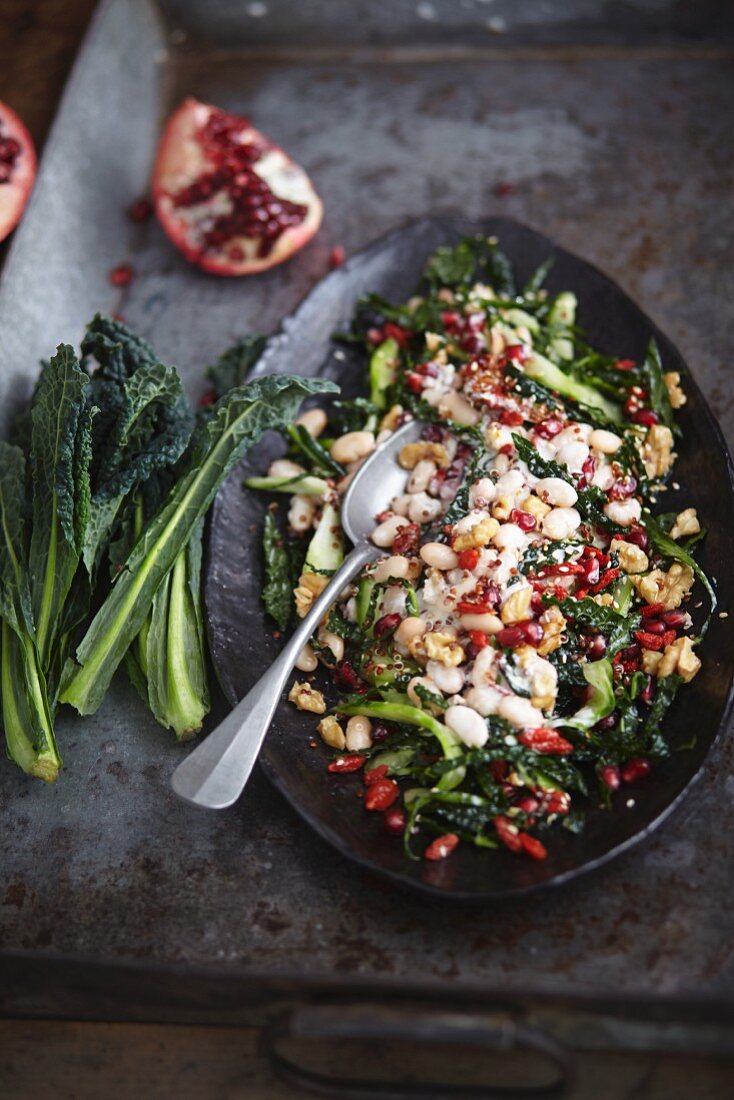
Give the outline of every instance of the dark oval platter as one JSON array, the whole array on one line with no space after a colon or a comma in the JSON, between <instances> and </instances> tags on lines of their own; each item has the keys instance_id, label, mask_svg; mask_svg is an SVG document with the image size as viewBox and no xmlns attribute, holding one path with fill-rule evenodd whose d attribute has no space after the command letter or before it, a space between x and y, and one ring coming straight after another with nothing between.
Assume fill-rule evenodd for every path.
<instances>
[{"instance_id":1,"label":"dark oval platter","mask_svg":"<svg viewBox=\"0 0 734 1100\"><path fill-rule=\"evenodd\" d=\"M515 267L520 285L551 254L555 260L546 284L552 292L571 288L579 298L579 319L593 343L603 351L623 357L640 358L651 335L657 338L666 368L682 371L688 400L679 417L683 432L675 475L683 490L666 493L665 510L694 504L708 533L699 558L705 570L718 581L719 607L730 608L734 574L731 568L731 518L734 513L734 484L731 461L717 423L674 346L613 281L534 230L511 220L492 218L477 223L449 215L419 220L385 237L324 278L269 343L254 374L281 372L326 376L339 382L348 397L362 391L365 365L358 353L331 341L333 332L347 329L358 298L373 291L399 303L414 293L427 258L438 245L453 244L468 233L495 234ZM356 792L359 779L328 776L325 750L308 746L315 736L315 720L282 701L259 759L266 775L309 825L346 857L401 884L460 899L504 898L563 882L599 866L643 839L668 816L698 775L730 711L734 662L731 621L714 616L701 650L703 668L693 683L682 690L667 718L666 732L672 747L694 745L673 752L645 784L616 794L612 813L590 806L584 831L577 836L559 827L547 833L548 859L541 863L519 858L504 850L479 850L463 844L451 858L435 865L406 858L401 842L385 834L380 815L365 813ZM242 489L243 475L262 471L284 447L277 437L264 440L222 487L214 507L210 531L205 596L212 657L224 691L231 704L243 696L275 657L280 647L261 605L262 574L260 536L266 496ZM632 791L635 806L625 805Z\"/></svg>"}]
</instances>

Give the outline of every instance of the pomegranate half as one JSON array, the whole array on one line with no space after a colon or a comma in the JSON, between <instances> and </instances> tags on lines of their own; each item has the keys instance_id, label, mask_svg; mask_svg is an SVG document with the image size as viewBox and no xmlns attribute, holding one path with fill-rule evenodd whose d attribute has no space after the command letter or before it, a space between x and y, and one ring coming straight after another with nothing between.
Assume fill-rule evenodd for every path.
<instances>
[{"instance_id":1,"label":"pomegranate half","mask_svg":"<svg viewBox=\"0 0 734 1100\"><path fill-rule=\"evenodd\" d=\"M30 135L16 113L0 100L0 242L16 227L22 214L35 179L36 171L36 154L34 145Z\"/></svg>"},{"instance_id":2,"label":"pomegranate half","mask_svg":"<svg viewBox=\"0 0 734 1100\"><path fill-rule=\"evenodd\" d=\"M306 172L246 119L188 97L168 120L159 146L153 173L153 190L156 213L167 235L186 257L208 272L221 275L243 275L258 272L282 263L311 240L321 223L324 208Z\"/></svg>"}]
</instances>

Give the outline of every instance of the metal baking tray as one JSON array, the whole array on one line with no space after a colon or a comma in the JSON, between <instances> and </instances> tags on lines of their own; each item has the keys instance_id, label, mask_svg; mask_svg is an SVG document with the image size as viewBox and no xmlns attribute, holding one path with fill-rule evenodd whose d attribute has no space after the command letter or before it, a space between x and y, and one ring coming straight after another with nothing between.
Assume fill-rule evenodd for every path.
<instances>
[{"instance_id":1,"label":"metal baking tray","mask_svg":"<svg viewBox=\"0 0 734 1100\"><path fill-rule=\"evenodd\" d=\"M473 218L502 213L530 223L610 273L679 346L732 440L734 415L728 379L734 189L729 178L734 142L730 113L734 18L727 5L681 5L653 0L610 6L598 0L547 3L346 3L267 3L107 0L97 13L59 109L29 209L8 257L0 289L0 411L4 424L32 384L37 362L62 340L76 341L95 310L119 311L183 371L193 395L203 390L202 370L236 335L273 329L327 269L330 248L341 243L349 253L412 216L453 208ZM1 1011L114 1018L221 1018L245 1002L260 1021L278 1004L329 992L330 997L451 999L519 1013L543 1012L543 1028L580 1044L594 1029L572 1022L593 1002L608 1045L705 1043L695 1019L718 1023L709 1048L726 1049L734 1004L733 741L722 738L693 793L654 837L600 872L535 900L461 908L399 892L343 860L307 829L259 775L238 807L217 815L200 814L176 800L167 783L182 750L152 720L121 677L98 715L81 723L65 714L58 731L66 768L53 788L23 779L10 764L0 769L0 934L4 952ZM307 167L323 196L328 214L317 240L290 263L260 278L224 281L196 272L173 250L155 224L132 226L123 211L145 189L161 120L185 93L247 113ZM123 293L108 286L107 272L122 261L132 262L136 278ZM667 1041L653 1024L663 1018L678 1030Z\"/></svg>"}]
</instances>

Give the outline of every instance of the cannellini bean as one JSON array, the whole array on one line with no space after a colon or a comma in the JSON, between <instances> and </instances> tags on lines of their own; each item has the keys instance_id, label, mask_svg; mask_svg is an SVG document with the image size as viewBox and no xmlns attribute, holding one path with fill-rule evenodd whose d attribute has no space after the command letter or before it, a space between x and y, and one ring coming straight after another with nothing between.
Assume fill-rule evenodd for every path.
<instances>
[{"instance_id":1,"label":"cannellini bean","mask_svg":"<svg viewBox=\"0 0 734 1100\"><path fill-rule=\"evenodd\" d=\"M410 565L409 559L401 555L394 555L379 562L374 573L374 579L379 583L384 582L391 578L399 579L407 577Z\"/></svg>"},{"instance_id":2,"label":"cannellini bean","mask_svg":"<svg viewBox=\"0 0 734 1100\"><path fill-rule=\"evenodd\" d=\"M414 468L407 484L407 489L409 493L414 493L421 492L427 489L431 481L437 472L437 466L435 462L429 459L421 459Z\"/></svg>"},{"instance_id":3,"label":"cannellini bean","mask_svg":"<svg viewBox=\"0 0 734 1100\"><path fill-rule=\"evenodd\" d=\"M439 410L441 414L449 417L461 425L471 426L477 424L480 419L480 414L462 395L454 390L443 396L439 404Z\"/></svg>"},{"instance_id":4,"label":"cannellini bean","mask_svg":"<svg viewBox=\"0 0 734 1100\"><path fill-rule=\"evenodd\" d=\"M577 502L577 493L575 488L562 478L554 477L546 477L538 480L535 486L535 493L541 500L552 505L570 507Z\"/></svg>"},{"instance_id":5,"label":"cannellini bean","mask_svg":"<svg viewBox=\"0 0 734 1100\"><path fill-rule=\"evenodd\" d=\"M490 468L491 472L501 475L507 471L510 467L510 458L505 454L497 454L492 460Z\"/></svg>"},{"instance_id":6,"label":"cannellini bean","mask_svg":"<svg viewBox=\"0 0 734 1100\"><path fill-rule=\"evenodd\" d=\"M508 722L516 728L530 728L542 726L544 722L543 713L532 705L529 700L515 695L509 695L504 698L500 704L497 713Z\"/></svg>"},{"instance_id":7,"label":"cannellini bean","mask_svg":"<svg viewBox=\"0 0 734 1100\"><path fill-rule=\"evenodd\" d=\"M327 416L324 410L317 408L313 408L306 411L299 416L295 422L298 425L303 426L312 437L316 438L322 434L327 424Z\"/></svg>"},{"instance_id":8,"label":"cannellini bean","mask_svg":"<svg viewBox=\"0 0 734 1100\"><path fill-rule=\"evenodd\" d=\"M307 643L302 649L295 662L295 666L300 670L306 672L313 672L317 668L318 662L316 656L312 647Z\"/></svg>"},{"instance_id":9,"label":"cannellini bean","mask_svg":"<svg viewBox=\"0 0 734 1100\"><path fill-rule=\"evenodd\" d=\"M488 729L486 721L472 708L460 705L453 705L446 710L444 718L445 723L466 746L473 747L482 747L488 739Z\"/></svg>"},{"instance_id":10,"label":"cannellini bean","mask_svg":"<svg viewBox=\"0 0 734 1100\"><path fill-rule=\"evenodd\" d=\"M346 464L356 461L367 456L375 449L376 443L374 433L370 431L353 431L343 435L334 442L331 449L331 454L335 461Z\"/></svg>"},{"instance_id":11,"label":"cannellini bean","mask_svg":"<svg viewBox=\"0 0 734 1100\"><path fill-rule=\"evenodd\" d=\"M589 438L589 446L605 454L613 454L618 450L622 443L622 439L617 435L610 431L602 429L595 429L591 434Z\"/></svg>"},{"instance_id":12,"label":"cannellini bean","mask_svg":"<svg viewBox=\"0 0 734 1100\"><path fill-rule=\"evenodd\" d=\"M568 538L577 530L581 523L580 513L574 508L557 507L552 509L541 521L543 534L552 539L559 540Z\"/></svg>"},{"instance_id":13,"label":"cannellini bean","mask_svg":"<svg viewBox=\"0 0 734 1100\"><path fill-rule=\"evenodd\" d=\"M415 690L416 686L421 686L426 690L440 696L441 692L433 680L426 676L419 676L411 679L407 688L407 693L408 697L413 704L418 707L423 707L424 703L417 694Z\"/></svg>"},{"instance_id":14,"label":"cannellini bean","mask_svg":"<svg viewBox=\"0 0 734 1100\"><path fill-rule=\"evenodd\" d=\"M470 688L465 694L464 698L467 705L484 717L496 714L505 696L499 689L491 685L482 685Z\"/></svg>"},{"instance_id":15,"label":"cannellini bean","mask_svg":"<svg viewBox=\"0 0 734 1100\"><path fill-rule=\"evenodd\" d=\"M480 479L471 486L469 492L469 502L472 507L482 506L490 503L495 499L496 493L495 483L489 478L484 477Z\"/></svg>"},{"instance_id":16,"label":"cannellini bean","mask_svg":"<svg viewBox=\"0 0 734 1100\"><path fill-rule=\"evenodd\" d=\"M493 420L488 426L485 433L485 439L487 446L495 451L500 451L501 448L507 445L512 445L512 429Z\"/></svg>"},{"instance_id":17,"label":"cannellini bean","mask_svg":"<svg viewBox=\"0 0 734 1100\"><path fill-rule=\"evenodd\" d=\"M408 511L408 516L412 523L422 524L431 522L441 514L442 510L442 506L441 501L431 497L426 492L419 492L412 495Z\"/></svg>"},{"instance_id":18,"label":"cannellini bean","mask_svg":"<svg viewBox=\"0 0 734 1100\"><path fill-rule=\"evenodd\" d=\"M392 515L378 525L372 534L371 538L375 545L382 548L387 548L391 546L395 539L400 529L408 524L409 520L405 517L398 515Z\"/></svg>"},{"instance_id":19,"label":"cannellini bean","mask_svg":"<svg viewBox=\"0 0 734 1100\"><path fill-rule=\"evenodd\" d=\"M512 469L500 477L496 484L496 496L507 495L514 496L524 487L524 478L519 469Z\"/></svg>"},{"instance_id":20,"label":"cannellini bean","mask_svg":"<svg viewBox=\"0 0 734 1100\"><path fill-rule=\"evenodd\" d=\"M402 621L396 630L394 636L395 642L401 645L406 646L411 640L424 634L428 628L426 622L417 616L410 616Z\"/></svg>"},{"instance_id":21,"label":"cannellini bean","mask_svg":"<svg viewBox=\"0 0 734 1100\"><path fill-rule=\"evenodd\" d=\"M461 691L465 679L463 671L459 667L450 668L434 660L429 660L426 665L426 672L444 694L453 695Z\"/></svg>"},{"instance_id":22,"label":"cannellini bean","mask_svg":"<svg viewBox=\"0 0 734 1100\"><path fill-rule=\"evenodd\" d=\"M589 447L584 443L579 441L577 442L564 444L557 452L557 461L567 467L571 472L580 473L584 463L589 456Z\"/></svg>"},{"instance_id":23,"label":"cannellini bean","mask_svg":"<svg viewBox=\"0 0 734 1100\"><path fill-rule=\"evenodd\" d=\"M580 441L587 444L593 429L591 425L579 422L575 422L564 429L556 436L554 440L557 450L568 443L574 443Z\"/></svg>"},{"instance_id":24,"label":"cannellini bean","mask_svg":"<svg viewBox=\"0 0 734 1100\"><path fill-rule=\"evenodd\" d=\"M320 644L330 649L336 661L341 661L344 655L344 643L343 639L326 628L321 627L318 632L317 636Z\"/></svg>"},{"instance_id":25,"label":"cannellini bean","mask_svg":"<svg viewBox=\"0 0 734 1100\"><path fill-rule=\"evenodd\" d=\"M527 540L526 533L519 527L515 524L509 523L505 523L500 525L499 529L493 538L493 542L496 547L501 550L510 549L516 549L524 546Z\"/></svg>"},{"instance_id":26,"label":"cannellini bean","mask_svg":"<svg viewBox=\"0 0 734 1100\"><path fill-rule=\"evenodd\" d=\"M492 635L496 634L504 627L499 617L489 612L485 613L472 613L462 614L459 619L461 625L466 631L479 630L486 634Z\"/></svg>"},{"instance_id":27,"label":"cannellini bean","mask_svg":"<svg viewBox=\"0 0 734 1100\"><path fill-rule=\"evenodd\" d=\"M632 498L622 501L614 501L610 502L604 506L604 511L608 518L621 526L629 526L636 522L641 517L641 505L636 499Z\"/></svg>"},{"instance_id":28,"label":"cannellini bean","mask_svg":"<svg viewBox=\"0 0 734 1100\"><path fill-rule=\"evenodd\" d=\"M481 650L475 659L473 667L470 676L472 683L476 686L485 685L493 682L494 676L493 670L498 657L498 651L492 647L488 646Z\"/></svg>"},{"instance_id":29,"label":"cannellini bean","mask_svg":"<svg viewBox=\"0 0 734 1100\"><path fill-rule=\"evenodd\" d=\"M371 736L372 724L368 716L362 715L355 715L350 718L346 727L346 748L351 752L357 752L363 749L371 748L372 743L372 738Z\"/></svg>"},{"instance_id":30,"label":"cannellini bean","mask_svg":"<svg viewBox=\"0 0 734 1100\"><path fill-rule=\"evenodd\" d=\"M615 480L615 476L614 471L610 465L600 465L593 475L592 480L593 485L606 491L611 487Z\"/></svg>"},{"instance_id":31,"label":"cannellini bean","mask_svg":"<svg viewBox=\"0 0 734 1100\"><path fill-rule=\"evenodd\" d=\"M298 476L306 472L304 467L288 459L278 459L271 463L267 472L269 477L286 478L290 478Z\"/></svg>"},{"instance_id":32,"label":"cannellini bean","mask_svg":"<svg viewBox=\"0 0 734 1100\"><path fill-rule=\"evenodd\" d=\"M393 499L390 508L395 514L407 517L411 501L411 496L407 493Z\"/></svg>"},{"instance_id":33,"label":"cannellini bean","mask_svg":"<svg viewBox=\"0 0 734 1100\"><path fill-rule=\"evenodd\" d=\"M420 549L420 556L427 565L431 567L443 570L449 570L457 567L459 560L458 555L447 545L436 542L431 542L423 545Z\"/></svg>"},{"instance_id":34,"label":"cannellini bean","mask_svg":"<svg viewBox=\"0 0 734 1100\"><path fill-rule=\"evenodd\" d=\"M386 589L381 599L378 617L389 614L398 614L402 616L406 615L406 591L401 585L393 585Z\"/></svg>"},{"instance_id":35,"label":"cannellini bean","mask_svg":"<svg viewBox=\"0 0 734 1100\"><path fill-rule=\"evenodd\" d=\"M312 524L315 512L315 503L312 497L296 494L291 498L291 502L288 514L288 524L295 531L303 532L310 528Z\"/></svg>"},{"instance_id":36,"label":"cannellini bean","mask_svg":"<svg viewBox=\"0 0 734 1100\"><path fill-rule=\"evenodd\" d=\"M345 617L351 622L357 622L357 613L356 598L352 595L345 605L344 610Z\"/></svg>"}]
</instances>

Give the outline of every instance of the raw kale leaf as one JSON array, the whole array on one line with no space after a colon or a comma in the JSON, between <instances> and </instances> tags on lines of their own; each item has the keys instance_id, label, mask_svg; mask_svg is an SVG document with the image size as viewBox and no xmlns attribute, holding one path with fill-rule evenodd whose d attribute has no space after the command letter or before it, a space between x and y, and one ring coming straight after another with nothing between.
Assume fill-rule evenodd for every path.
<instances>
[{"instance_id":1,"label":"raw kale leaf","mask_svg":"<svg viewBox=\"0 0 734 1100\"><path fill-rule=\"evenodd\" d=\"M211 383L217 399L245 381L254 366L261 356L267 342L265 336L245 336L240 338L220 356L216 363L206 369L206 377Z\"/></svg>"},{"instance_id":2,"label":"raw kale leaf","mask_svg":"<svg viewBox=\"0 0 734 1100\"><path fill-rule=\"evenodd\" d=\"M277 526L272 511L268 510L266 514L263 529L263 553L265 572L265 580L262 597L266 609L281 630L285 630L290 620L293 608L293 592L292 588L289 556L284 544L284 538Z\"/></svg>"}]
</instances>

